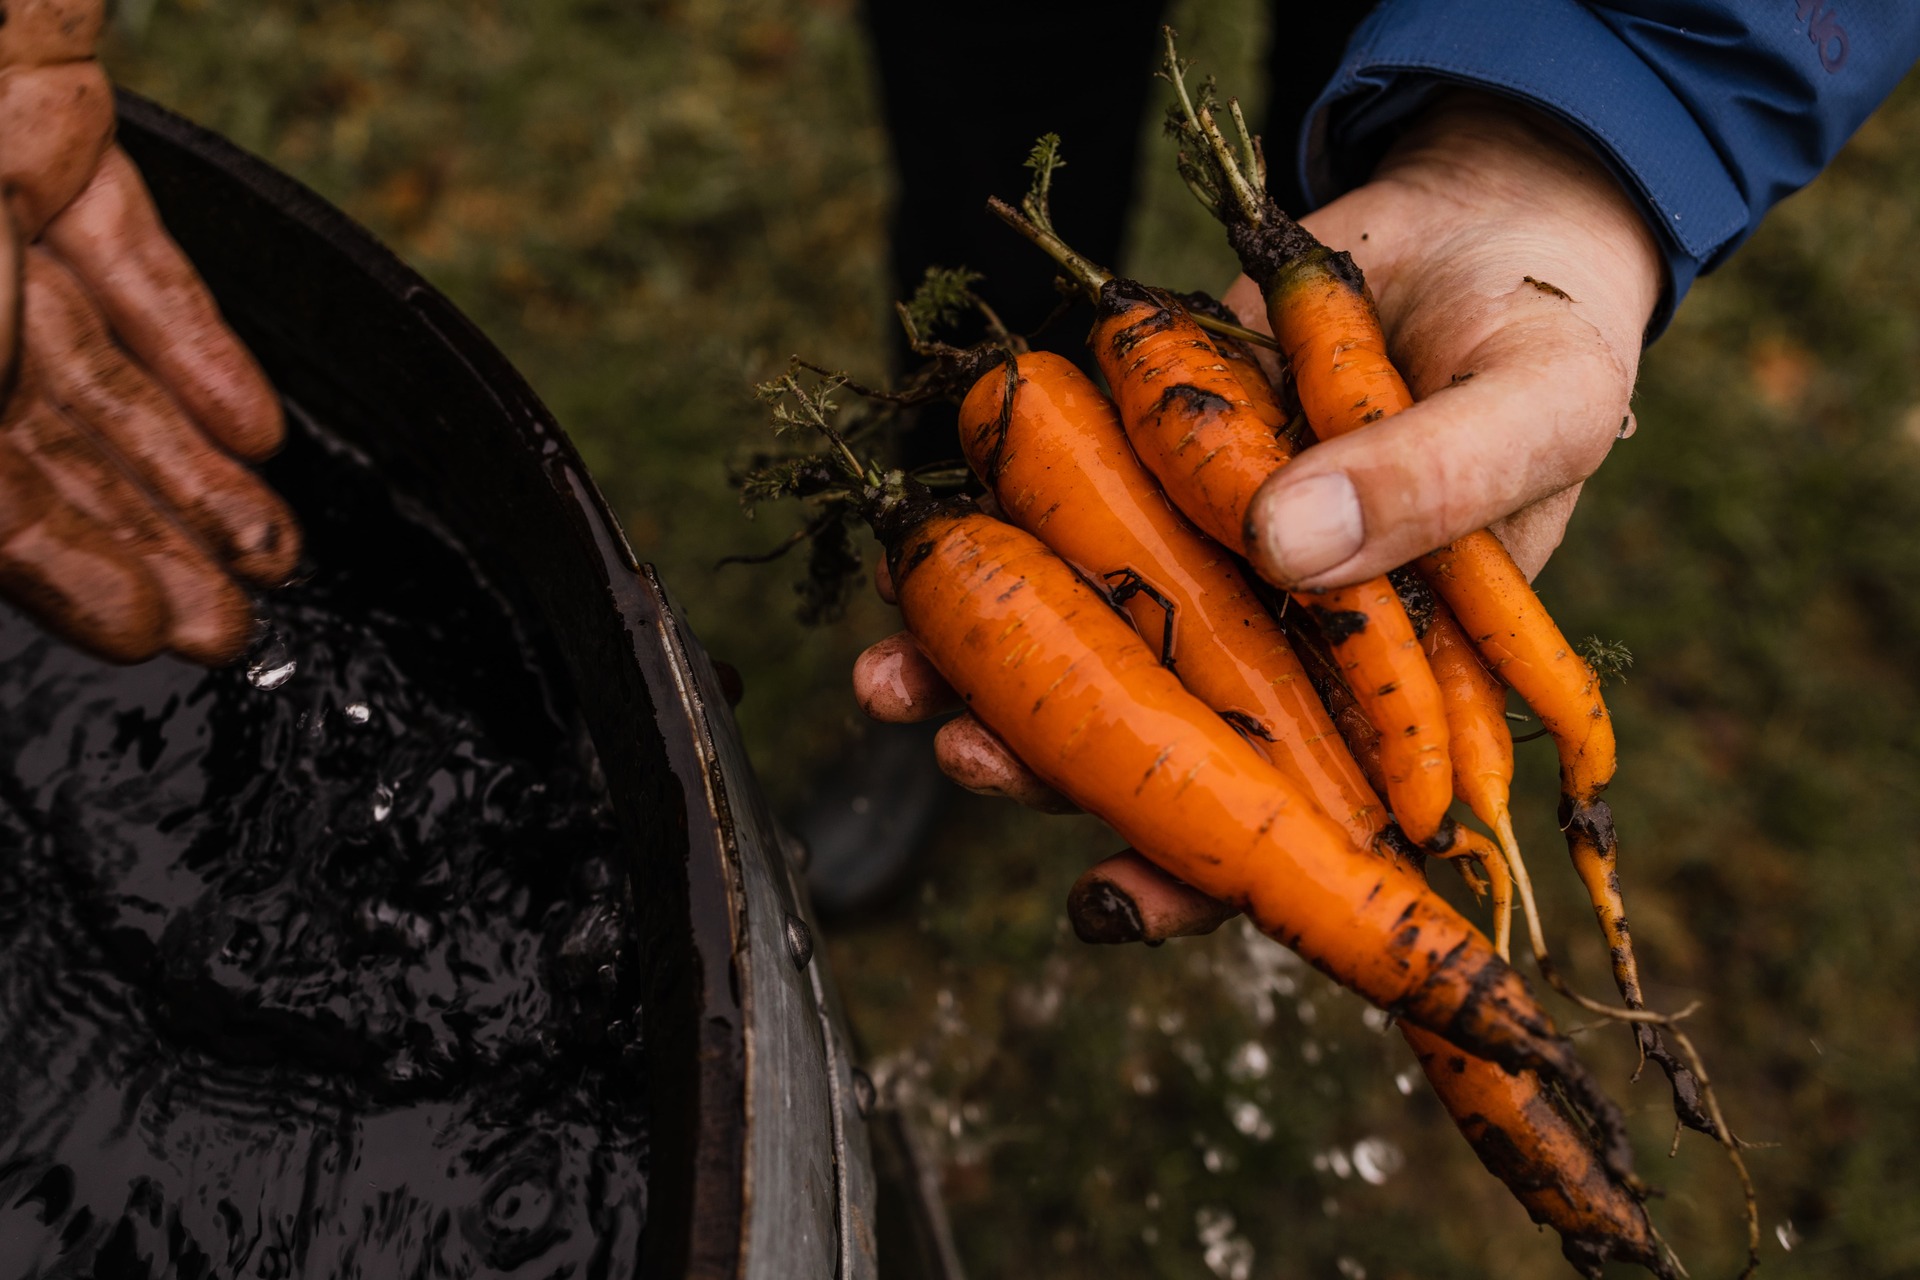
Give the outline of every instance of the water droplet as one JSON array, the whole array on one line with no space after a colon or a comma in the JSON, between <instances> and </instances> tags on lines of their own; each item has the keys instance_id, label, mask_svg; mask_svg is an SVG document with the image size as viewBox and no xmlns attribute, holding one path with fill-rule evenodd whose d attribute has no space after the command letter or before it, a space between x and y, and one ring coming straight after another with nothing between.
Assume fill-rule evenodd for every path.
<instances>
[{"instance_id":1,"label":"water droplet","mask_svg":"<svg viewBox=\"0 0 1920 1280\"><path fill-rule=\"evenodd\" d=\"M811 933L805 922L790 912L785 914L784 927L785 940L790 959L796 968L804 970L809 964L814 952L814 944Z\"/></svg>"},{"instance_id":2,"label":"water droplet","mask_svg":"<svg viewBox=\"0 0 1920 1280\"><path fill-rule=\"evenodd\" d=\"M1248 1041L1239 1046L1227 1062L1226 1071L1230 1078L1241 1081L1265 1078L1270 1070L1270 1058L1263 1045L1254 1041Z\"/></svg>"},{"instance_id":3,"label":"water droplet","mask_svg":"<svg viewBox=\"0 0 1920 1280\"><path fill-rule=\"evenodd\" d=\"M1370 1137L1355 1144L1352 1154L1352 1167L1362 1179L1371 1185L1381 1185L1404 1166L1404 1156L1398 1147L1382 1138Z\"/></svg>"},{"instance_id":4,"label":"water droplet","mask_svg":"<svg viewBox=\"0 0 1920 1280\"><path fill-rule=\"evenodd\" d=\"M1263 1142L1271 1139L1273 1132L1272 1124L1261 1107L1253 1101L1244 1099L1228 1099L1228 1116L1235 1129L1243 1135Z\"/></svg>"},{"instance_id":5,"label":"water droplet","mask_svg":"<svg viewBox=\"0 0 1920 1280\"><path fill-rule=\"evenodd\" d=\"M1150 1246L1158 1243L1159 1237L1158 1228L1150 1224L1142 1228L1141 1234L1142 1242Z\"/></svg>"},{"instance_id":6,"label":"water droplet","mask_svg":"<svg viewBox=\"0 0 1920 1280\"><path fill-rule=\"evenodd\" d=\"M1156 1017L1156 1026L1163 1035L1173 1036L1183 1029L1185 1021L1184 1014L1178 1010L1164 1010Z\"/></svg>"},{"instance_id":7,"label":"water droplet","mask_svg":"<svg viewBox=\"0 0 1920 1280\"><path fill-rule=\"evenodd\" d=\"M1302 999L1296 1003L1296 1013L1299 1020L1303 1025L1313 1025L1317 1018L1317 1008L1311 1001Z\"/></svg>"},{"instance_id":8,"label":"water droplet","mask_svg":"<svg viewBox=\"0 0 1920 1280\"><path fill-rule=\"evenodd\" d=\"M1775 1236L1783 1251L1791 1252L1800 1242L1802 1238L1790 1220L1785 1220L1776 1225L1774 1232Z\"/></svg>"},{"instance_id":9,"label":"water droplet","mask_svg":"<svg viewBox=\"0 0 1920 1280\"><path fill-rule=\"evenodd\" d=\"M1362 1021L1368 1029L1378 1034L1384 1033L1389 1027L1392 1020L1385 1010L1373 1007L1366 1007L1362 1013Z\"/></svg>"},{"instance_id":10,"label":"water droplet","mask_svg":"<svg viewBox=\"0 0 1920 1280\"><path fill-rule=\"evenodd\" d=\"M1313 1040L1307 1040L1301 1044L1301 1056L1303 1061L1310 1065L1316 1064L1321 1061L1323 1054L1322 1048L1318 1042Z\"/></svg>"},{"instance_id":11,"label":"water droplet","mask_svg":"<svg viewBox=\"0 0 1920 1280\"><path fill-rule=\"evenodd\" d=\"M1365 1267L1356 1260L1350 1257L1343 1256L1336 1259L1336 1268L1343 1280L1366 1280L1367 1274Z\"/></svg>"},{"instance_id":12,"label":"water droplet","mask_svg":"<svg viewBox=\"0 0 1920 1280\"><path fill-rule=\"evenodd\" d=\"M1341 1211L1340 1202L1334 1197L1328 1196L1323 1199L1321 1206L1324 1216L1331 1218L1338 1217Z\"/></svg>"},{"instance_id":13,"label":"water droplet","mask_svg":"<svg viewBox=\"0 0 1920 1280\"><path fill-rule=\"evenodd\" d=\"M1216 1175L1233 1170L1238 1165L1230 1153L1219 1147L1209 1144L1202 1151L1202 1164L1208 1172Z\"/></svg>"},{"instance_id":14,"label":"water droplet","mask_svg":"<svg viewBox=\"0 0 1920 1280\"><path fill-rule=\"evenodd\" d=\"M253 686L265 691L272 691L284 685L296 673L297 665L283 640L271 635L249 660L246 670L246 677Z\"/></svg>"},{"instance_id":15,"label":"water droplet","mask_svg":"<svg viewBox=\"0 0 1920 1280\"><path fill-rule=\"evenodd\" d=\"M369 722L371 714L371 710L368 704L363 701L356 701L347 704L342 708L342 712L346 719L355 725L363 725Z\"/></svg>"},{"instance_id":16,"label":"water droplet","mask_svg":"<svg viewBox=\"0 0 1920 1280\"><path fill-rule=\"evenodd\" d=\"M1149 1212L1158 1212L1161 1208L1163 1203L1160 1194L1156 1191L1150 1191L1145 1198L1144 1205Z\"/></svg>"},{"instance_id":17,"label":"water droplet","mask_svg":"<svg viewBox=\"0 0 1920 1280\"><path fill-rule=\"evenodd\" d=\"M264 939L258 928L244 921L237 921L221 951L222 958L244 968L252 965L258 958L264 946Z\"/></svg>"},{"instance_id":18,"label":"water droplet","mask_svg":"<svg viewBox=\"0 0 1920 1280\"><path fill-rule=\"evenodd\" d=\"M1159 1090L1159 1082L1156 1076L1150 1071L1142 1070L1134 1074L1131 1081L1131 1086L1134 1093L1139 1096L1151 1096Z\"/></svg>"},{"instance_id":19,"label":"water droplet","mask_svg":"<svg viewBox=\"0 0 1920 1280\"><path fill-rule=\"evenodd\" d=\"M1412 1073L1405 1071L1401 1071L1394 1076L1394 1086L1402 1096L1411 1096L1414 1086Z\"/></svg>"},{"instance_id":20,"label":"water droplet","mask_svg":"<svg viewBox=\"0 0 1920 1280\"><path fill-rule=\"evenodd\" d=\"M1352 1163L1344 1150L1336 1148L1324 1153L1324 1157L1316 1157L1315 1167L1332 1173L1340 1179L1347 1179L1353 1175Z\"/></svg>"},{"instance_id":21,"label":"water droplet","mask_svg":"<svg viewBox=\"0 0 1920 1280\"><path fill-rule=\"evenodd\" d=\"M1019 983L1009 990L1007 998L1008 1011L1014 1021L1025 1027L1037 1029L1049 1026L1055 1021L1064 1003L1064 992L1057 983L1044 981L1036 983Z\"/></svg>"},{"instance_id":22,"label":"water droplet","mask_svg":"<svg viewBox=\"0 0 1920 1280\"><path fill-rule=\"evenodd\" d=\"M1202 1208L1196 1214L1197 1233L1203 1248L1203 1261L1210 1271L1221 1280L1249 1280L1255 1255L1250 1241L1234 1232L1235 1220L1227 1211Z\"/></svg>"},{"instance_id":23,"label":"water droplet","mask_svg":"<svg viewBox=\"0 0 1920 1280\"><path fill-rule=\"evenodd\" d=\"M385 822L393 810L394 792L387 786L381 783L375 790L372 805L372 818L377 823Z\"/></svg>"}]
</instances>

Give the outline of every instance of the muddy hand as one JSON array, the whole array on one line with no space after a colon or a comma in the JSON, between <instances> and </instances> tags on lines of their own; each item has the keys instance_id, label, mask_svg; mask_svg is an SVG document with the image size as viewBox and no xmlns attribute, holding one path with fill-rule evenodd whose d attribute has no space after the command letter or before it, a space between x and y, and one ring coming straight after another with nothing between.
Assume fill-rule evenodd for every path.
<instances>
[{"instance_id":1,"label":"muddy hand","mask_svg":"<svg viewBox=\"0 0 1920 1280\"><path fill-rule=\"evenodd\" d=\"M1068 917L1079 940L1099 944L1138 942L1157 944L1169 938L1210 933L1240 912L1174 878L1130 848L1096 864L1078 879L1068 896Z\"/></svg>"},{"instance_id":2,"label":"muddy hand","mask_svg":"<svg viewBox=\"0 0 1920 1280\"><path fill-rule=\"evenodd\" d=\"M301 552L298 527L284 504L239 459L262 459L277 449L284 429L277 399L253 358L224 323L198 275L164 229L133 164L113 143L111 89L92 54L103 19L99 0L14 0L0 29L0 180L14 234L6 237L6 322L0 330L8 360L0 480L10 500L0 516L0 591L65 638L113 660L136 661L164 648L204 664L227 662L243 651L251 629L251 605L239 583L275 585L289 576Z\"/></svg>"},{"instance_id":3,"label":"muddy hand","mask_svg":"<svg viewBox=\"0 0 1920 1280\"><path fill-rule=\"evenodd\" d=\"M1080 878L1069 895L1068 914L1077 935L1087 942L1160 941L1170 937L1209 932L1236 912L1163 873L1130 851L1098 863ZM871 646L857 658L852 676L856 698L867 715L886 723L914 723L954 713L961 706L958 697L930 663L910 634L902 631ZM944 725L934 739L938 767L957 783L977 793L1004 797L1049 814L1075 812L1075 807L1028 768L992 731L970 714L961 713ZM893 600L883 561L876 584L884 599Z\"/></svg>"}]
</instances>

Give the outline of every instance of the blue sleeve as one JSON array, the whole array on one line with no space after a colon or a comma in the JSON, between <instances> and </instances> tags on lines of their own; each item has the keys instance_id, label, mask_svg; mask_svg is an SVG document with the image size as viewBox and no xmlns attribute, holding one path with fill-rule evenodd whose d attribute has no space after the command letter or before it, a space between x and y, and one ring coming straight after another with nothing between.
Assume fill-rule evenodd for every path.
<instances>
[{"instance_id":1,"label":"blue sleeve","mask_svg":"<svg viewBox=\"0 0 1920 1280\"><path fill-rule=\"evenodd\" d=\"M1467 85L1525 100L1578 130L1608 160L1656 230L1667 259L1668 290L1652 331L1657 332L1698 274L1715 266L1749 235L1773 205L1815 177L1920 55L1920 0L1383 0L1352 37L1339 71L1306 118L1301 149L1303 190L1320 203L1363 181L1401 123L1443 85Z\"/></svg>"}]
</instances>

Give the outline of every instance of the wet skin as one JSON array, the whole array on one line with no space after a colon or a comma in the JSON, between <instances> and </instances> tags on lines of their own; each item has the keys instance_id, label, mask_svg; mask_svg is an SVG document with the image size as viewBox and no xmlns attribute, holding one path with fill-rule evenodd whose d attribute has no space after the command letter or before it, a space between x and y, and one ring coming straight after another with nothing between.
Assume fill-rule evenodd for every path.
<instances>
[{"instance_id":1,"label":"wet skin","mask_svg":"<svg viewBox=\"0 0 1920 1280\"><path fill-rule=\"evenodd\" d=\"M233 660L245 647L254 621L247 588L282 583L300 554L300 533L291 513L249 467L278 448L283 429L279 402L253 359L223 322L198 276L163 229L135 168L112 142L112 90L93 55L105 13L100 0L22 0L9 5L0 34L0 177L7 195L0 227L0 370L6 397L0 424L0 489L17 499L0 505L0 592L61 638L112 661L135 662L165 651L211 666Z\"/></svg>"}]
</instances>

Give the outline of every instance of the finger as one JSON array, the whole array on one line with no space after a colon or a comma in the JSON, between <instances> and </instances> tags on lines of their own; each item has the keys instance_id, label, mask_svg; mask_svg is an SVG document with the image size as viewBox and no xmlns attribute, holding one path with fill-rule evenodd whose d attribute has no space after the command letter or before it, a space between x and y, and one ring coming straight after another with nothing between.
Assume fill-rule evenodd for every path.
<instances>
[{"instance_id":1,"label":"finger","mask_svg":"<svg viewBox=\"0 0 1920 1280\"><path fill-rule=\"evenodd\" d=\"M0 24L0 67L31 67L83 60L93 57L105 21L105 5L98 0L10 0L5 6L5 21Z\"/></svg>"},{"instance_id":2,"label":"finger","mask_svg":"<svg viewBox=\"0 0 1920 1280\"><path fill-rule=\"evenodd\" d=\"M1576 484L1540 500L1489 526L1506 547L1518 567L1529 581L1536 577L1564 538L1565 532L1583 485Z\"/></svg>"},{"instance_id":3,"label":"finger","mask_svg":"<svg viewBox=\"0 0 1920 1280\"><path fill-rule=\"evenodd\" d=\"M1240 911L1177 880L1130 849L1094 865L1076 881L1068 896L1068 915L1077 937L1085 943L1110 944L1142 941L1153 943L1172 937L1209 934Z\"/></svg>"},{"instance_id":4,"label":"finger","mask_svg":"<svg viewBox=\"0 0 1920 1280\"><path fill-rule=\"evenodd\" d=\"M935 755L941 770L960 785L976 793L1012 799L1030 808L1051 813L1077 812L1077 808L1028 769L995 734L971 715L961 715L943 726L935 737Z\"/></svg>"},{"instance_id":5,"label":"finger","mask_svg":"<svg viewBox=\"0 0 1920 1280\"><path fill-rule=\"evenodd\" d=\"M156 655L166 641L169 619L163 594L148 572L112 541L105 532L53 492L49 480L4 440L0 440L0 595L16 602L56 636L109 661L135 663Z\"/></svg>"},{"instance_id":6,"label":"finger","mask_svg":"<svg viewBox=\"0 0 1920 1280\"><path fill-rule=\"evenodd\" d=\"M251 602L201 548L153 506L152 501L119 470L110 456L82 428L28 388L28 402L7 419L6 436L37 467L58 495L109 536L127 558L136 561L159 587L168 620L165 633L167 646L187 659L209 665L225 664L244 652L252 627Z\"/></svg>"},{"instance_id":7,"label":"finger","mask_svg":"<svg viewBox=\"0 0 1920 1280\"><path fill-rule=\"evenodd\" d=\"M224 323L206 286L160 222L141 177L124 151L114 146L103 157L88 187L46 228L45 243L86 287L118 338L216 441L245 459L260 460L278 449L285 431L279 401L253 357Z\"/></svg>"},{"instance_id":8,"label":"finger","mask_svg":"<svg viewBox=\"0 0 1920 1280\"><path fill-rule=\"evenodd\" d=\"M869 647L855 660L853 678L856 699L869 717L887 723L917 723L959 708L961 699L934 668L910 633L900 632Z\"/></svg>"},{"instance_id":9,"label":"finger","mask_svg":"<svg viewBox=\"0 0 1920 1280\"><path fill-rule=\"evenodd\" d=\"M90 300L64 266L43 249L27 253L26 340L42 357L38 373L49 398L97 432L139 480L174 510L181 521L245 579L268 586L284 582L297 565L302 543L298 525L285 503L252 471L215 445L186 415L179 404L116 346Z\"/></svg>"},{"instance_id":10,"label":"finger","mask_svg":"<svg viewBox=\"0 0 1920 1280\"><path fill-rule=\"evenodd\" d=\"M1268 580L1290 587L1322 588L1364 581L1580 482L1597 469L1617 435L1631 383L1594 332L1546 318L1509 323L1469 353L1471 378L1436 392L1398 414L1307 450L1264 484L1249 507L1250 557Z\"/></svg>"},{"instance_id":11,"label":"finger","mask_svg":"<svg viewBox=\"0 0 1920 1280\"><path fill-rule=\"evenodd\" d=\"M112 140L115 118L110 84L98 63L90 60L43 67L17 66L0 69L0 188L24 240L30 242L83 191Z\"/></svg>"},{"instance_id":12,"label":"finger","mask_svg":"<svg viewBox=\"0 0 1920 1280\"><path fill-rule=\"evenodd\" d=\"M16 385L19 366L23 309L22 289L23 279L23 249L6 203L0 199L0 410L4 410L11 398Z\"/></svg>"}]
</instances>

